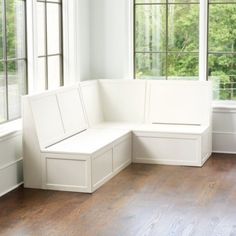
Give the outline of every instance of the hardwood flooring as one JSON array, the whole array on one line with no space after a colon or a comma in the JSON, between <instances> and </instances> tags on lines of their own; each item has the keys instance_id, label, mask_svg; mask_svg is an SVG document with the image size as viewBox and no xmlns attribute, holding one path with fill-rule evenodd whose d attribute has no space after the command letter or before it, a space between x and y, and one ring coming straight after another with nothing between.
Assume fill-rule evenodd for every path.
<instances>
[{"instance_id":1,"label":"hardwood flooring","mask_svg":"<svg viewBox=\"0 0 236 236\"><path fill-rule=\"evenodd\" d=\"M176 236L180 235L185 236L191 235L204 236L221 236L225 235L236 236L236 155L214 154L202 168L153 165L132 164L93 194L86 194L26 189L22 187L0 198L0 235L16 235L23 236L27 235L42 236L49 235L116 236Z\"/></svg>"}]
</instances>

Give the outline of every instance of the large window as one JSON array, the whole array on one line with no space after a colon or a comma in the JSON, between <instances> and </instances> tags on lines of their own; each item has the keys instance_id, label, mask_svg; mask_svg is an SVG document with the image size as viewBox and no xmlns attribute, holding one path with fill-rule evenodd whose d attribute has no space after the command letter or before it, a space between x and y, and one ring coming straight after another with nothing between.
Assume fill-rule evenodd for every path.
<instances>
[{"instance_id":1,"label":"large window","mask_svg":"<svg viewBox=\"0 0 236 236\"><path fill-rule=\"evenodd\" d=\"M134 5L134 62L135 78L148 79L201 79L205 80L209 79L213 81L214 89L214 99L219 100L236 100L236 0L156 0L135 0ZM200 21L201 25L199 29L199 16L201 13L201 17ZM201 36L199 41L199 32L201 32ZM202 73L199 75L198 67ZM199 58L201 62L199 66Z\"/></svg>"},{"instance_id":2,"label":"large window","mask_svg":"<svg viewBox=\"0 0 236 236\"><path fill-rule=\"evenodd\" d=\"M209 79L213 80L214 84L214 98L219 100L236 100L236 0L209 0L208 9L209 7L209 14L208 19L209 19L208 42L208 71Z\"/></svg>"},{"instance_id":3,"label":"large window","mask_svg":"<svg viewBox=\"0 0 236 236\"><path fill-rule=\"evenodd\" d=\"M37 38L38 44L37 48L38 54L37 62L38 68L38 73L37 71L38 78L36 86L37 90L41 90L55 88L63 85L63 62L62 23L62 0L37 0Z\"/></svg>"},{"instance_id":4,"label":"large window","mask_svg":"<svg viewBox=\"0 0 236 236\"><path fill-rule=\"evenodd\" d=\"M0 0L0 123L15 119L19 117L21 112L21 95L27 93L27 82L26 75L27 77L26 52L25 17L25 4L26 4L24 0Z\"/></svg>"},{"instance_id":5,"label":"large window","mask_svg":"<svg viewBox=\"0 0 236 236\"><path fill-rule=\"evenodd\" d=\"M135 41L135 77L144 79L148 78L159 79L177 79L181 78L190 79L198 79L199 40L199 0L136 0L134 5L135 9L135 33L134 37Z\"/></svg>"}]
</instances>

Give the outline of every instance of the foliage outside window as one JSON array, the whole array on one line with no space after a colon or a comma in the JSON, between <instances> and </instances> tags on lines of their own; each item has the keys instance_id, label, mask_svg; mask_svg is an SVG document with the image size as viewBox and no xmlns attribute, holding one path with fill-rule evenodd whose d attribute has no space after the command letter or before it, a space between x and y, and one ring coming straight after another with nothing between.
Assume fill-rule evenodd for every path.
<instances>
[{"instance_id":1,"label":"foliage outside window","mask_svg":"<svg viewBox=\"0 0 236 236\"><path fill-rule=\"evenodd\" d=\"M161 0L145 0L136 0L135 3L135 73L136 78L150 79L198 79L199 29L199 0L173 0L169 1Z\"/></svg>"},{"instance_id":2,"label":"foliage outside window","mask_svg":"<svg viewBox=\"0 0 236 236\"><path fill-rule=\"evenodd\" d=\"M209 79L213 80L214 88L214 98L224 100L236 100L236 0L210 0L208 5L209 11L209 18L208 41L208 71Z\"/></svg>"},{"instance_id":3,"label":"foliage outside window","mask_svg":"<svg viewBox=\"0 0 236 236\"><path fill-rule=\"evenodd\" d=\"M25 17L25 6L26 2L23 0L0 0L0 123L15 119L20 117L21 109L21 95L27 93L27 82L26 75L27 77L26 52Z\"/></svg>"}]
</instances>

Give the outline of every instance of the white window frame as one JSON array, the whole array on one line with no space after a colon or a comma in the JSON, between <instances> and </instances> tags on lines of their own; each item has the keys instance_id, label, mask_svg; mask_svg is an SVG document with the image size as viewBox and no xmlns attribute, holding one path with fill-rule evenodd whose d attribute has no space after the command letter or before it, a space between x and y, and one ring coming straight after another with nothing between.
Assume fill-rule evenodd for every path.
<instances>
[{"instance_id":1,"label":"white window frame","mask_svg":"<svg viewBox=\"0 0 236 236\"><path fill-rule=\"evenodd\" d=\"M72 84L77 81L76 75L78 74L78 61L77 44L78 34L75 29L78 24L78 18L76 10L78 7L78 0L63 0L62 9L63 18L62 16L63 38L63 71L64 85ZM38 91L37 84L38 79L39 81L39 73L37 63L38 53L37 44L38 46L37 37L37 31L36 12L36 8L37 0L27 0L27 27L28 35L27 33L28 49L28 93L30 94L34 93Z\"/></svg>"}]
</instances>

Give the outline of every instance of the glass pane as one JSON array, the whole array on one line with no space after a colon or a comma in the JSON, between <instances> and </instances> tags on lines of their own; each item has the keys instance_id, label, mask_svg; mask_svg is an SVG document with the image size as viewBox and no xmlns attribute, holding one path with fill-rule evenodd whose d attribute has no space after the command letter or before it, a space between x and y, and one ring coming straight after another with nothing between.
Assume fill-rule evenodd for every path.
<instances>
[{"instance_id":1,"label":"glass pane","mask_svg":"<svg viewBox=\"0 0 236 236\"><path fill-rule=\"evenodd\" d=\"M61 7L59 4L47 3L47 24L48 48L48 55L53 54L57 54L61 52Z\"/></svg>"},{"instance_id":2,"label":"glass pane","mask_svg":"<svg viewBox=\"0 0 236 236\"><path fill-rule=\"evenodd\" d=\"M61 0L46 0L46 2L50 2L61 3Z\"/></svg>"},{"instance_id":3,"label":"glass pane","mask_svg":"<svg viewBox=\"0 0 236 236\"><path fill-rule=\"evenodd\" d=\"M25 1L23 0L7 0L6 3L7 28L7 50L8 58L25 58L26 54L25 41L26 43L25 28Z\"/></svg>"},{"instance_id":4,"label":"glass pane","mask_svg":"<svg viewBox=\"0 0 236 236\"><path fill-rule=\"evenodd\" d=\"M189 4L194 3L199 3L199 0L168 0L168 3L191 3Z\"/></svg>"},{"instance_id":5,"label":"glass pane","mask_svg":"<svg viewBox=\"0 0 236 236\"><path fill-rule=\"evenodd\" d=\"M148 51L148 52L153 51L158 52L165 51L166 35L166 7L163 5L146 5L148 6L142 5L138 5L136 7L135 20L136 18L135 25L135 41L136 43L135 48L136 52L139 51L139 52Z\"/></svg>"},{"instance_id":6,"label":"glass pane","mask_svg":"<svg viewBox=\"0 0 236 236\"><path fill-rule=\"evenodd\" d=\"M44 3L38 2L37 5L37 30L38 36L37 34L38 41L38 56L45 56L46 54L46 38L45 34L46 28L45 18L46 4Z\"/></svg>"},{"instance_id":7,"label":"glass pane","mask_svg":"<svg viewBox=\"0 0 236 236\"><path fill-rule=\"evenodd\" d=\"M209 79L213 81L214 89L214 99L229 100L236 100L236 56L234 55L222 54L210 54L209 56L209 60L208 64L209 68Z\"/></svg>"},{"instance_id":8,"label":"glass pane","mask_svg":"<svg viewBox=\"0 0 236 236\"><path fill-rule=\"evenodd\" d=\"M198 53L169 53L168 56L168 79L178 79L197 80L198 78L199 62Z\"/></svg>"},{"instance_id":9,"label":"glass pane","mask_svg":"<svg viewBox=\"0 0 236 236\"><path fill-rule=\"evenodd\" d=\"M61 57L59 56L51 56L49 57L48 58L48 87L49 89L56 88L60 86L61 74Z\"/></svg>"},{"instance_id":10,"label":"glass pane","mask_svg":"<svg viewBox=\"0 0 236 236\"><path fill-rule=\"evenodd\" d=\"M166 3L167 0L135 0L135 3Z\"/></svg>"},{"instance_id":11,"label":"glass pane","mask_svg":"<svg viewBox=\"0 0 236 236\"><path fill-rule=\"evenodd\" d=\"M199 47L199 4L178 4L176 5L169 5L168 10L169 14L168 19L168 51L193 51L197 52Z\"/></svg>"},{"instance_id":12,"label":"glass pane","mask_svg":"<svg viewBox=\"0 0 236 236\"><path fill-rule=\"evenodd\" d=\"M13 119L17 118L21 116L21 95L26 94L26 64L24 60L17 60L19 61L14 61L8 62L8 99L9 119Z\"/></svg>"},{"instance_id":13,"label":"glass pane","mask_svg":"<svg viewBox=\"0 0 236 236\"><path fill-rule=\"evenodd\" d=\"M236 0L209 0L210 3L218 3L216 2L221 3L230 3L235 2L236 4Z\"/></svg>"},{"instance_id":14,"label":"glass pane","mask_svg":"<svg viewBox=\"0 0 236 236\"><path fill-rule=\"evenodd\" d=\"M232 52L236 52L236 25L235 20L236 4L215 4L209 6L209 51L214 52L220 52L218 51L225 52L223 51Z\"/></svg>"},{"instance_id":15,"label":"glass pane","mask_svg":"<svg viewBox=\"0 0 236 236\"><path fill-rule=\"evenodd\" d=\"M142 3L148 3L146 4L151 3L167 3L167 0L136 0L135 3L140 3L144 4ZM168 0L168 3L194 3L199 2L199 0Z\"/></svg>"},{"instance_id":16,"label":"glass pane","mask_svg":"<svg viewBox=\"0 0 236 236\"><path fill-rule=\"evenodd\" d=\"M166 54L164 53L136 53L135 57L136 73L136 78L147 79L165 79L166 63Z\"/></svg>"},{"instance_id":17,"label":"glass pane","mask_svg":"<svg viewBox=\"0 0 236 236\"><path fill-rule=\"evenodd\" d=\"M2 4L3 4L2 0L0 0L0 59L4 58L3 57L3 36L4 38L3 31L4 31L3 26L4 23L3 18L4 17L3 14L2 7L3 9Z\"/></svg>"},{"instance_id":18,"label":"glass pane","mask_svg":"<svg viewBox=\"0 0 236 236\"><path fill-rule=\"evenodd\" d=\"M6 121L7 117L7 112L6 95L6 78L5 73L4 64L0 62L0 123Z\"/></svg>"}]
</instances>

